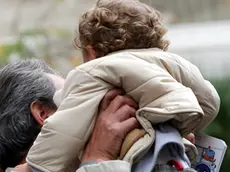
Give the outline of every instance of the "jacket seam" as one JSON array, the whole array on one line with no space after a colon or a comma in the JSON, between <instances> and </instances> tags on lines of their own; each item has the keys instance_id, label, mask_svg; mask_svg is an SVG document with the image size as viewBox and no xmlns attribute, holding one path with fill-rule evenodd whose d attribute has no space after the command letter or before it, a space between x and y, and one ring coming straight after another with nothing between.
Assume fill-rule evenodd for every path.
<instances>
[{"instance_id":1,"label":"jacket seam","mask_svg":"<svg viewBox=\"0 0 230 172\"><path fill-rule=\"evenodd\" d=\"M106 81L107 80L103 80L103 78L95 77L92 73L91 75L93 69L100 67L98 66L104 63L104 61L102 61L98 63L93 66L89 69L87 71L81 68L78 69L84 72L85 72L96 80L98 80L101 84L106 83L110 85L112 85L111 83ZM157 76L154 76L150 78L145 81L141 84L136 87L132 88L131 89L127 91L127 93L131 92L136 89L148 82L150 80L151 80ZM135 56L133 57L140 59L138 60L143 60ZM133 56L133 55L128 52L126 53L129 54Z\"/></svg>"},{"instance_id":2,"label":"jacket seam","mask_svg":"<svg viewBox=\"0 0 230 172\"><path fill-rule=\"evenodd\" d=\"M174 110L169 112L164 113L166 112L162 113L154 110L152 109L154 108L144 107L140 109L140 111L143 110L141 111L145 110L150 109L150 111L155 113L162 114L169 114L180 113L184 113L192 111L195 111L202 114L201 110L198 108L188 108L190 109L186 108L179 108L178 110Z\"/></svg>"},{"instance_id":3,"label":"jacket seam","mask_svg":"<svg viewBox=\"0 0 230 172\"><path fill-rule=\"evenodd\" d=\"M190 71L186 66L185 68L184 64L179 61L178 62L178 58L177 55L172 53L168 52L171 56L172 57L176 59L172 59L178 66L183 68L183 70L184 70L188 73L192 72L191 71L191 68L189 64ZM187 87L190 87L192 83L192 80L194 80L194 77L191 77L190 83L188 84L189 86Z\"/></svg>"},{"instance_id":4,"label":"jacket seam","mask_svg":"<svg viewBox=\"0 0 230 172\"><path fill-rule=\"evenodd\" d=\"M96 77L90 73L91 69L89 69L89 71L84 70L84 69L79 68L77 69L87 74L88 75L94 80L101 84L103 87L108 88L106 87L105 87L105 83L109 84L107 83L109 82L104 81L102 78ZM110 86L113 84L109 83ZM76 69L75 70L76 72Z\"/></svg>"}]
</instances>

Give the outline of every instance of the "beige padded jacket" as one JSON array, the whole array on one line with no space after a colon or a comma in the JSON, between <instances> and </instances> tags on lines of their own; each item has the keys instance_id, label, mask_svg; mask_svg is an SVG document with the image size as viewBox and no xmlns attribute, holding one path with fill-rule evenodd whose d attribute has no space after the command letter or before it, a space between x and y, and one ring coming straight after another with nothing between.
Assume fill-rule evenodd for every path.
<instances>
[{"instance_id":1,"label":"beige padded jacket","mask_svg":"<svg viewBox=\"0 0 230 172\"><path fill-rule=\"evenodd\" d=\"M115 160L117 161L107 161L96 164L86 165L78 169L76 172L131 172L131 167L130 163L129 163L125 161Z\"/></svg>"},{"instance_id":2,"label":"beige padded jacket","mask_svg":"<svg viewBox=\"0 0 230 172\"><path fill-rule=\"evenodd\" d=\"M79 154L83 149L93 129L100 101L109 90L115 87L123 88L127 94L131 96L139 105L139 109L136 115L138 120L147 133L130 148L123 159L131 163L137 160L143 156L154 141L154 130L151 125L171 120L173 125L180 131L183 136L191 132L204 129L215 117L219 111L220 99L214 87L206 80L202 76L198 68L186 60L174 54L155 49L141 49L139 50L126 50L113 53L106 56L89 62L77 67L68 74L64 88L57 93L54 98L59 108L55 114L46 120L41 132L31 148L27 157L27 162L32 166L42 171L51 172L70 172L76 170L76 164Z\"/></svg>"}]
</instances>

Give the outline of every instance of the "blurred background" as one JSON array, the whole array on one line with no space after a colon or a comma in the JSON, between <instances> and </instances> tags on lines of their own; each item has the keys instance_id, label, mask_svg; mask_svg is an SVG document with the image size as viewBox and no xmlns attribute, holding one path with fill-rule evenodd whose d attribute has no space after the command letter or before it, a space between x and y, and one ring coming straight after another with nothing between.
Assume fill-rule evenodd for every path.
<instances>
[{"instance_id":1,"label":"blurred background","mask_svg":"<svg viewBox=\"0 0 230 172\"><path fill-rule=\"evenodd\" d=\"M167 25L169 30L167 37L171 42L169 50L182 56L198 66L204 76L212 81L219 93L222 101L220 113L216 119L205 132L216 137L223 139L230 147L230 109L227 108L230 106L230 13L230 0L141 0L144 2L158 9L162 14L164 21ZM72 43L78 23L78 19L80 15L94 4L96 0L0 0L0 67L13 61L31 57L43 59L50 64L64 75L75 66L81 64L81 53L73 48ZM222 167L221 172L228 172L230 168L230 148L226 154Z\"/></svg>"}]
</instances>

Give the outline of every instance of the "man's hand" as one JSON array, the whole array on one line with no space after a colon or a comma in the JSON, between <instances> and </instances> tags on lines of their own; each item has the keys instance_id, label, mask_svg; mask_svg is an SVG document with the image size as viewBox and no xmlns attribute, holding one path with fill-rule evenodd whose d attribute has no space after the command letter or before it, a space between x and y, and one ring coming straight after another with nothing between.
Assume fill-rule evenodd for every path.
<instances>
[{"instance_id":1,"label":"man's hand","mask_svg":"<svg viewBox=\"0 0 230 172\"><path fill-rule=\"evenodd\" d=\"M103 161L114 160L118 158L123 140L129 132L134 129L139 127L139 124L135 117L136 110L138 105L130 98L126 96L121 96L122 92L121 90L113 90L108 92L102 101L100 107L99 112L99 116L97 120L90 140L86 147L84 154L83 153L82 163L89 161L95 161L99 162Z\"/></svg>"},{"instance_id":2,"label":"man's hand","mask_svg":"<svg viewBox=\"0 0 230 172\"><path fill-rule=\"evenodd\" d=\"M27 164L27 163L23 164L16 166L13 170L12 168L11 172L31 172L31 171L28 165Z\"/></svg>"}]
</instances>

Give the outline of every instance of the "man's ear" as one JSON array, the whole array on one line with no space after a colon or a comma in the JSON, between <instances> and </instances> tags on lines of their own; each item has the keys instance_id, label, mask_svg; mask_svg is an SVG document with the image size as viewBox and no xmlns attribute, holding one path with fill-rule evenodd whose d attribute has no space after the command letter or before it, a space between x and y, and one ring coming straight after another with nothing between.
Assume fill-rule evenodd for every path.
<instances>
[{"instance_id":1,"label":"man's ear","mask_svg":"<svg viewBox=\"0 0 230 172\"><path fill-rule=\"evenodd\" d=\"M87 45L86 48L89 55L88 57L88 61L90 61L96 59L96 53L94 49L91 45Z\"/></svg>"},{"instance_id":2,"label":"man's ear","mask_svg":"<svg viewBox=\"0 0 230 172\"><path fill-rule=\"evenodd\" d=\"M44 123L44 120L48 118L50 116L56 111L52 109L47 107L47 106L42 104L38 101L35 101L31 103L30 108L31 114L32 114L34 118L41 127Z\"/></svg>"}]
</instances>

